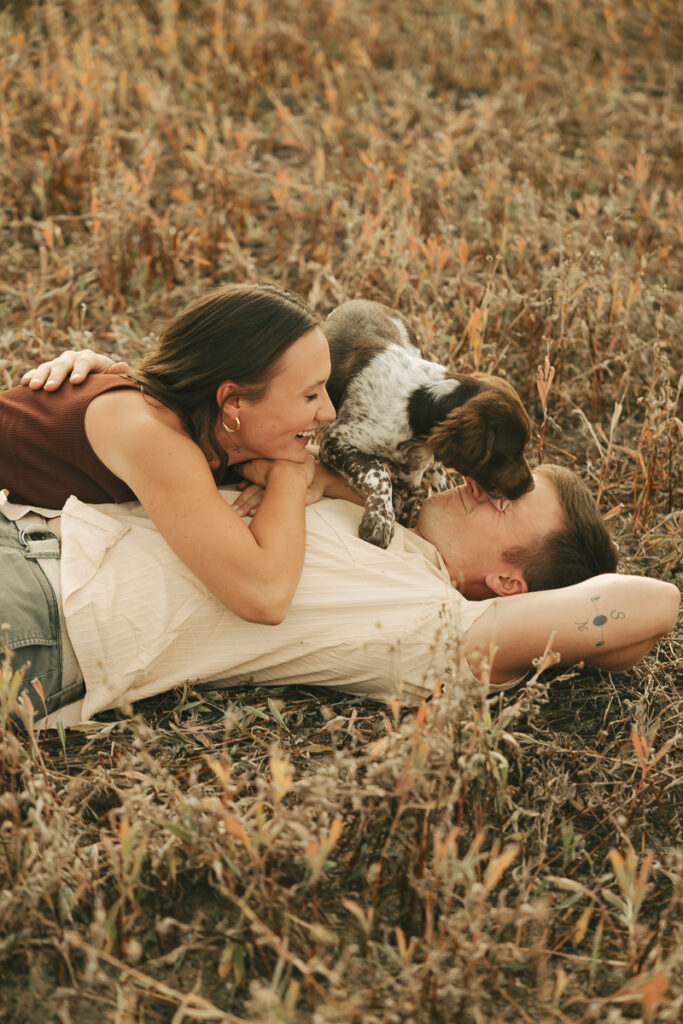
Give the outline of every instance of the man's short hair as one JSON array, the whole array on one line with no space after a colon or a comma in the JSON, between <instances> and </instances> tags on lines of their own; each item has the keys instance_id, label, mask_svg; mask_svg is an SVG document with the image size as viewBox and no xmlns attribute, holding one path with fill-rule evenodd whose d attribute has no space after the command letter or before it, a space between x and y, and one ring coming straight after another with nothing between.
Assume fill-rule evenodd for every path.
<instances>
[{"instance_id":1,"label":"man's short hair","mask_svg":"<svg viewBox=\"0 0 683 1024\"><path fill-rule=\"evenodd\" d=\"M549 478L557 490L565 523L564 527L535 538L530 544L509 549L504 552L505 559L522 570L529 590L534 591L564 587L603 573L617 572L618 549L612 540L589 489L577 475L567 468L545 464L534 471Z\"/></svg>"}]
</instances>

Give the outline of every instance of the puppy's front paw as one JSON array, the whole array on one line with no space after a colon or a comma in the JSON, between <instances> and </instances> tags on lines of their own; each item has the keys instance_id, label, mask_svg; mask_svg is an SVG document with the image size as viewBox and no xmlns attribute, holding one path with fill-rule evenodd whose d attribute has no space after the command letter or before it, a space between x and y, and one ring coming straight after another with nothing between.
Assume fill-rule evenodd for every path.
<instances>
[{"instance_id":1,"label":"puppy's front paw","mask_svg":"<svg viewBox=\"0 0 683 1024\"><path fill-rule=\"evenodd\" d=\"M400 490L394 487L393 494L393 507L396 521L405 526L411 526L413 518L426 495L425 490L417 491L406 489Z\"/></svg>"},{"instance_id":2,"label":"puppy's front paw","mask_svg":"<svg viewBox=\"0 0 683 1024\"><path fill-rule=\"evenodd\" d=\"M359 529L359 538L381 548L387 548L394 534L394 528L395 522L393 514L388 516L385 510L370 510L366 508Z\"/></svg>"}]
</instances>

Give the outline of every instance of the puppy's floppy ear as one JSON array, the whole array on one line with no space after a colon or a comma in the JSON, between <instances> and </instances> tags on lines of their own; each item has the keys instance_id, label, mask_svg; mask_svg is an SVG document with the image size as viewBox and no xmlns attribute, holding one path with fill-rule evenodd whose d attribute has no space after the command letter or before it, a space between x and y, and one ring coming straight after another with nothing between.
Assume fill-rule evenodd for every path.
<instances>
[{"instance_id":1,"label":"puppy's floppy ear","mask_svg":"<svg viewBox=\"0 0 683 1024\"><path fill-rule=\"evenodd\" d=\"M480 403L473 400L463 406L453 409L443 422L437 424L429 434L428 441L439 461L465 475L477 478L479 471L490 456L495 439L495 430L487 422L486 417L481 415Z\"/></svg>"},{"instance_id":2,"label":"puppy's floppy ear","mask_svg":"<svg viewBox=\"0 0 683 1024\"><path fill-rule=\"evenodd\" d=\"M438 423L442 422L454 408L461 406L471 400L481 389L480 383L469 378L459 378L455 376L447 376L443 379L418 388L410 395L408 408L410 427L416 437L428 436Z\"/></svg>"}]
</instances>

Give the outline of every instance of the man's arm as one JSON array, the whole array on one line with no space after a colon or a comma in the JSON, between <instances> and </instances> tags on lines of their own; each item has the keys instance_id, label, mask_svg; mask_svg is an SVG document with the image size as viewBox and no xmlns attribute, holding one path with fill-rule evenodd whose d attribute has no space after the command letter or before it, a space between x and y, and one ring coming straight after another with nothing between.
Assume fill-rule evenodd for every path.
<instances>
[{"instance_id":1,"label":"man's arm","mask_svg":"<svg viewBox=\"0 0 683 1024\"><path fill-rule=\"evenodd\" d=\"M81 384L91 372L127 374L130 368L126 362L116 362L107 355L96 353L89 349L82 350L68 350L28 371L22 376L21 383L35 390L43 388L48 391L57 390L68 376L72 384Z\"/></svg>"},{"instance_id":2,"label":"man's arm","mask_svg":"<svg viewBox=\"0 0 683 1024\"><path fill-rule=\"evenodd\" d=\"M681 595L675 585L646 577L606 574L569 587L497 599L469 629L467 635L468 658L476 671L479 654L489 659L492 651L491 683L501 684L531 669L533 660L542 656L547 646L559 655L559 665L570 665L581 661L603 668L618 670L629 668L648 652L655 642L675 627Z\"/></svg>"}]
</instances>

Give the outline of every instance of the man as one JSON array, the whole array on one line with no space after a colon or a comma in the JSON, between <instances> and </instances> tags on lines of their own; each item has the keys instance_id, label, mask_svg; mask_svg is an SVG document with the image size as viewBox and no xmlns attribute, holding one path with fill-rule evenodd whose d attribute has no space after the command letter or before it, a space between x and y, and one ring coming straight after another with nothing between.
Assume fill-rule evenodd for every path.
<instances>
[{"instance_id":1,"label":"man","mask_svg":"<svg viewBox=\"0 0 683 1024\"><path fill-rule=\"evenodd\" d=\"M500 513L469 484L426 501L415 533L399 527L387 551L366 544L357 537L361 508L344 501L324 499L307 509L307 555L300 584L286 620L275 627L244 622L219 603L178 560L138 504L92 507L70 498L62 515L62 575L64 619L87 685L86 701L60 713L67 724L109 707L126 704L186 682L320 685L385 701L397 698L408 704L429 696L443 681L487 676L493 689L511 685L551 648L562 665L582 660L608 668L628 668L675 624L679 598L677 587L658 580L607 573L560 589L530 592L524 570L510 558L532 556L562 525L565 513L550 469L536 470L536 488ZM469 594L492 594L480 600L468 600L450 583L449 572Z\"/></svg>"},{"instance_id":2,"label":"man","mask_svg":"<svg viewBox=\"0 0 683 1024\"><path fill-rule=\"evenodd\" d=\"M416 524L419 534L437 546L453 582L465 596L478 602L493 595L516 598L512 601L493 601L467 631L468 650L486 651L492 642L498 647L489 678L497 685L528 669L549 640L560 664L583 662L614 670L629 668L648 652L655 641L675 627L681 595L675 585L648 578L616 574L616 551L587 487L569 470L555 466L542 466L534 471L535 489L498 512L473 481L451 491L427 499Z\"/></svg>"}]
</instances>

